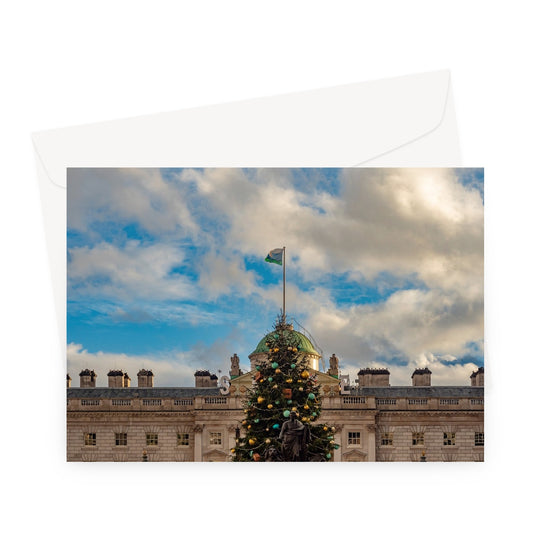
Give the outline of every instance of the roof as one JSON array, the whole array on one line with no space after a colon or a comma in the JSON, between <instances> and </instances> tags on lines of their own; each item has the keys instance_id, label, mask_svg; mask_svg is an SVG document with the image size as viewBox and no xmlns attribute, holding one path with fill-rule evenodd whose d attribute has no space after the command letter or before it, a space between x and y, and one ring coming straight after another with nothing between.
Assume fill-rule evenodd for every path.
<instances>
[{"instance_id":1,"label":"roof","mask_svg":"<svg viewBox=\"0 0 533 533\"><path fill-rule=\"evenodd\" d=\"M142 387L118 387L72 388L67 388L67 398L121 398L125 399L142 398L192 398L196 396L221 396L219 388L215 387Z\"/></svg>"},{"instance_id":2,"label":"roof","mask_svg":"<svg viewBox=\"0 0 533 533\"><path fill-rule=\"evenodd\" d=\"M309 339L302 333L298 331L294 330L293 332L298 336L300 342L299 347L299 351L320 356L320 355L315 348ZM256 348L250 355L261 353L268 353L269 349L266 345L267 336L271 334L269 333L262 338L258 344Z\"/></svg>"},{"instance_id":3,"label":"roof","mask_svg":"<svg viewBox=\"0 0 533 533\"><path fill-rule=\"evenodd\" d=\"M432 386L428 387L410 386L388 386L386 387L366 387L352 388L349 394L360 396L372 396L382 398L400 398L405 397L430 398L434 397L441 398L484 398L484 387L460 386Z\"/></svg>"},{"instance_id":4,"label":"roof","mask_svg":"<svg viewBox=\"0 0 533 533\"><path fill-rule=\"evenodd\" d=\"M390 373L388 369L382 368L365 368L360 370L359 369L358 375L363 375L370 374L374 375L381 374L390 375Z\"/></svg>"},{"instance_id":5,"label":"roof","mask_svg":"<svg viewBox=\"0 0 533 533\"><path fill-rule=\"evenodd\" d=\"M432 374L432 372L426 367L427 368L419 369L415 369L411 377L412 377L415 375Z\"/></svg>"},{"instance_id":6,"label":"roof","mask_svg":"<svg viewBox=\"0 0 533 533\"><path fill-rule=\"evenodd\" d=\"M110 370L107 375L108 376L112 377L113 376L122 376L125 374L120 370Z\"/></svg>"}]
</instances>

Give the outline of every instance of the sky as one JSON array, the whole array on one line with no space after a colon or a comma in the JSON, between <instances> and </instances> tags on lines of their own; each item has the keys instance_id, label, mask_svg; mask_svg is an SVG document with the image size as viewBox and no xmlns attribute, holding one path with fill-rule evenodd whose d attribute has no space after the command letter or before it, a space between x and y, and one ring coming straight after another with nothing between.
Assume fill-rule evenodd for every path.
<instances>
[{"instance_id":1,"label":"sky","mask_svg":"<svg viewBox=\"0 0 533 533\"><path fill-rule=\"evenodd\" d=\"M341 373L356 379L359 369L369 367L389 368L391 385L410 385L413 369L429 367L434 385L469 385L471 372L483 365L484 339L484 174L482 169L250 169L228 168L186 169L68 169L67 204L67 369L77 387L81 369L95 369L98 386L107 386L107 372L112 368L128 372L134 386L141 367L154 371L154 386L194 386L194 371L203 369L229 376L230 356L237 352L243 371L250 370L248 356L271 328L282 307L282 267L264 261L269 250L286 246L286 313L297 329L305 328L324 357L319 369L327 369L332 352L338 356Z\"/></svg>"}]
</instances>

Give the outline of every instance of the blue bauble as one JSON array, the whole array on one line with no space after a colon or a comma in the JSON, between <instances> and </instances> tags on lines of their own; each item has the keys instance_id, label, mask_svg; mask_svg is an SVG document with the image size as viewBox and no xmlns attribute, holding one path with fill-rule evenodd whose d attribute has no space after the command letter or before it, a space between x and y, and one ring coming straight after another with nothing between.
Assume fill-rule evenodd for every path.
<instances>
[{"instance_id":1,"label":"blue bauble","mask_svg":"<svg viewBox=\"0 0 533 533\"><path fill-rule=\"evenodd\" d=\"M273 429L279 429L280 425L279 427L279 424L274 424L273 427Z\"/></svg>"}]
</instances>

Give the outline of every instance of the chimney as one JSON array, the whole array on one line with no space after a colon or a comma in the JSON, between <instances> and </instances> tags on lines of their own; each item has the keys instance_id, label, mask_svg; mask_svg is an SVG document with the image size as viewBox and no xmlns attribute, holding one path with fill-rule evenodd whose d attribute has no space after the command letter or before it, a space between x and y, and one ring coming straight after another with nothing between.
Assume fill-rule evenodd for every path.
<instances>
[{"instance_id":1,"label":"chimney","mask_svg":"<svg viewBox=\"0 0 533 533\"><path fill-rule=\"evenodd\" d=\"M124 386L124 373L120 370L110 370L108 374L107 373L108 379L108 385L109 387L118 388L123 388Z\"/></svg>"},{"instance_id":2,"label":"chimney","mask_svg":"<svg viewBox=\"0 0 533 533\"><path fill-rule=\"evenodd\" d=\"M477 371L473 372L470 377L471 381L471 386L475 386L484 387L484 367L479 367Z\"/></svg>"},{"instance_id":3,"label":"chimney","mask_svg":"<svg viewBox=\"0 0 533 533\"><path fill-rule=\"evenodd\" d=\"M422 369L415 369L412 375L412 386L431 386L431 375L432 373L427 367Z\"/></svg>"},{"instance_id":4,"label":"chimney","mask_svg":"<svg viewBox=\"0 0 533 533\"><path fill-rule=\"evenodd\" d=\"M138 379L138 386L139 388L144 387L153 387L153 377L154 375L152 371L150 370L141 369L138 373L137 375Z\"/></svg>"},{"instance_id":5,"label":"chimney","mask_svg":"<svg viewBox=\"0 0 533 533\"><path fill-rule=\"evenodd\" d=\"M390 386L389 379L390 373L388 369L382 368L378 369L372 368L364 368L366 369L361 369L358 373L360 387L386 387Z\"/></svg>"},{"instance_id":6,"label":"chimney","mask_svg":"<svg viewBox=\"0 0 533 533\"><path fill-rule=\"evenodd\" d=\"M124 372L124 386L125 388L129 388L130 387L131 379L126 372L125 374Z\"/></svg>"},{"instance_id":7,"label":"chimney","mask_svg":"<svg viewBox=\"0 0 533 533\"><path fill-rule=\"evenodd\" d=\"M66 379L66 385L68 389L69 387L70 389L72 380L68 373L67 372Z\"/></svg>"},{"instance_id":8,"label":"chimney","mask_svg":"<svg viewBox=\"0 0 533 533\"><path fill-rule=\"evenodd\" d=\"M97 376L93 370L86 369L81 371L79 375L80 377L80 388L94 388L96 385L96 378Z\"/></svg>"},{"instance_id":9,"label":"chimney","mask_svg":"<svg viewBox=\"0 0 533 533\"><path fill-rule=\"evenodd\" d=\"M210 385L208 386L215 388L218 386L218 376L215 374L211 374L210 379Z\"/></svg>"},{"instance_id":10,"label":"chimney","mask_svg":"<svg viewBox=\"0 0 533 533\"><path fill-rule=\"evenodd\" d=\"M200 387L204 388L207 387L211 387L211 373L207 370L197 370L194 375L195 377L195 387Z\"/></svg>"}]
</instances>

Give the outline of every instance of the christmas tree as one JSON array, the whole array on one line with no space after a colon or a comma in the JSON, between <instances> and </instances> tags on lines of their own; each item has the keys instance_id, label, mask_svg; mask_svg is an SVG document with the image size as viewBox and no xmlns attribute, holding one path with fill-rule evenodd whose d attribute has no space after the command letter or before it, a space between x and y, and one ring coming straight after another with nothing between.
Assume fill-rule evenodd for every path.
<instances>
[{"instance_id":1,"label":"christmas tree","mask_svg":"<svg viewBox=\"0 0 533 533\"><path fill-rule=\"evenodd\" d=\"M274 331L266 336L266 344L269 350L267 360L259 364L252 370L255 374L254 385L248 392L245 403L241 435L232 451L235 461L328 461L332 459L334 449L339 447L334 442L334 428L324 424L317 424L321 411L321 391L315 375L308 367L308 356L301 351L300 341L291 324L286 324L283 314L276 322Z\"/></svg>"}]
</instances>

